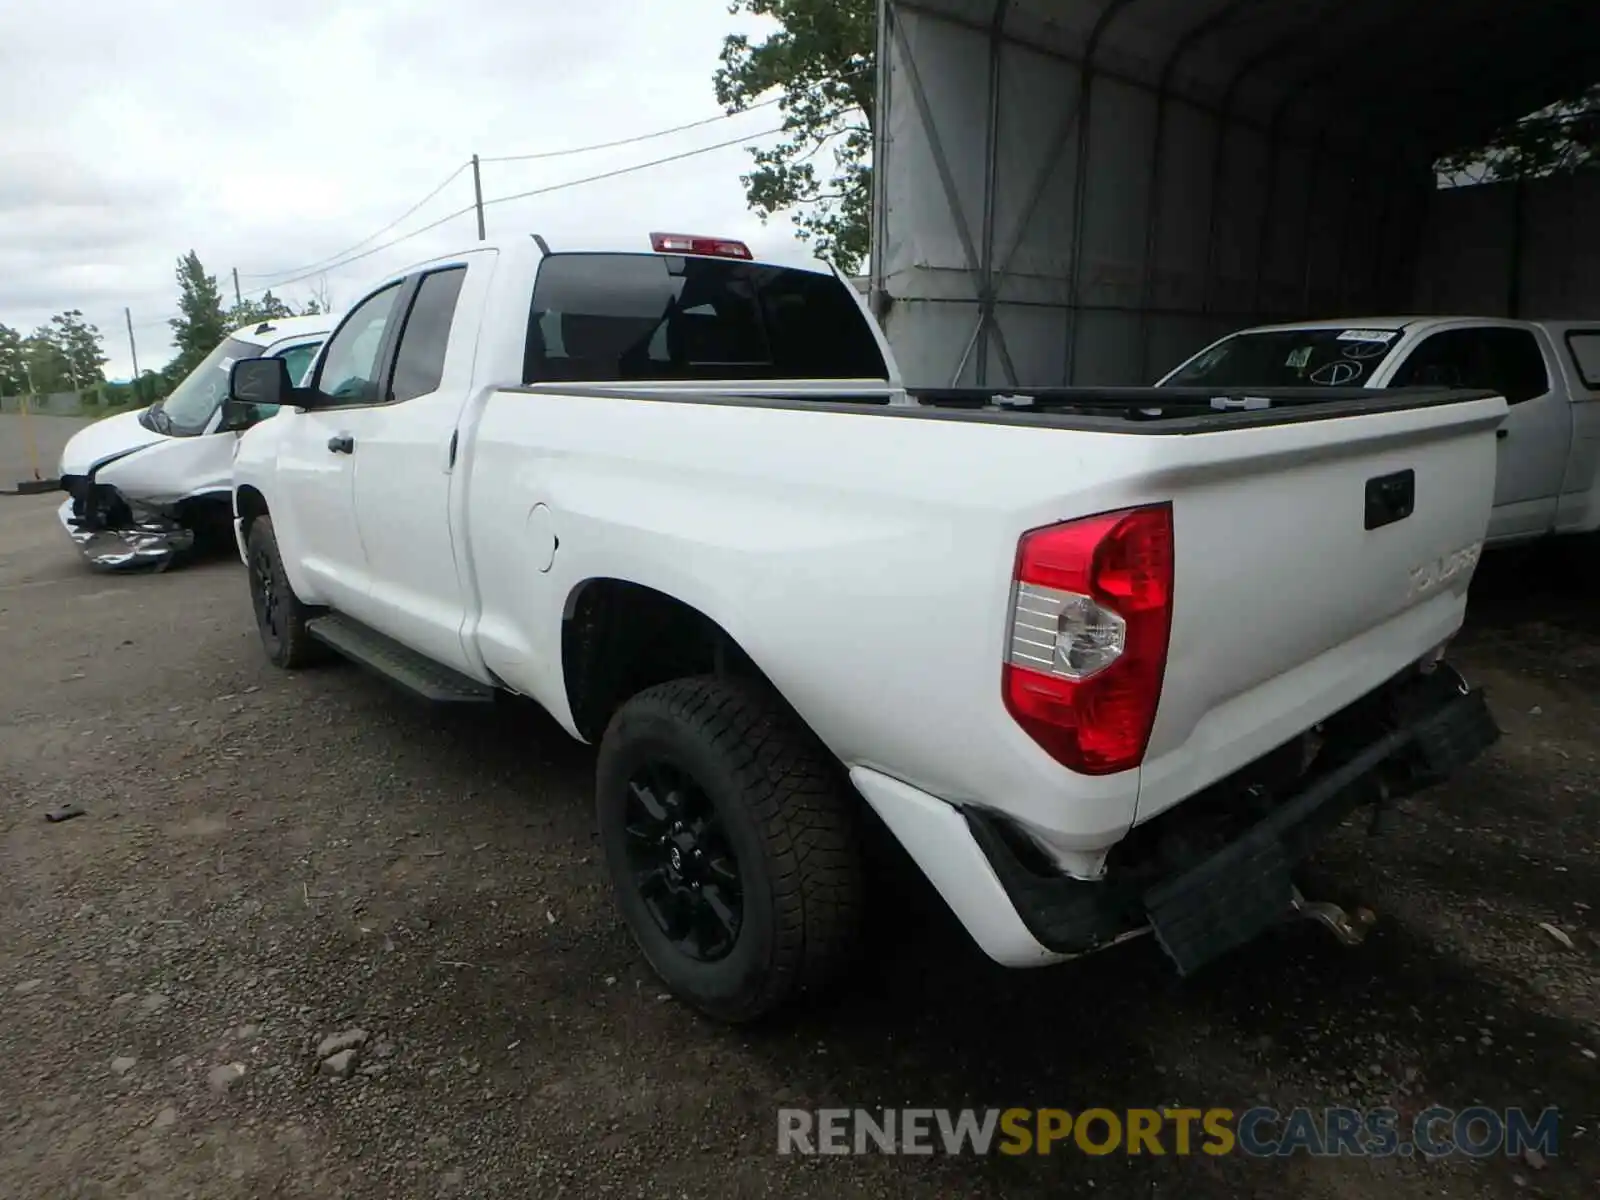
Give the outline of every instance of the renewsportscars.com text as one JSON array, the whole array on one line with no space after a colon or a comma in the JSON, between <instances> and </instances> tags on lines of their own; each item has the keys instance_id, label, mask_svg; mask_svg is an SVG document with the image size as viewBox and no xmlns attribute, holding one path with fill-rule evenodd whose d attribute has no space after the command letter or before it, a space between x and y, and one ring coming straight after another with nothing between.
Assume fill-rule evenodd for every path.
<instances>
[{"instance_id":1,"label":"renewsportscars.com text","mask_svg":"<svg viewBox=\"0 0 1600 1200\"><path fill-rule=\"evenodd\" d=\"M779 1154L856 1154L1039 1155L1062 1154L1290 1157L1373 1157L1518 1156L1532 1149L1548 1158L1556 1155L1559 1113L1554 1109L1541 1110L1431 1107L1409 1118L1392 1109L1331 1108L1278 1110L1271 1108L1069 1109L1016 1107L1004 1109L779 1109L777 1124Z\"/></svg>"}]
</instances>

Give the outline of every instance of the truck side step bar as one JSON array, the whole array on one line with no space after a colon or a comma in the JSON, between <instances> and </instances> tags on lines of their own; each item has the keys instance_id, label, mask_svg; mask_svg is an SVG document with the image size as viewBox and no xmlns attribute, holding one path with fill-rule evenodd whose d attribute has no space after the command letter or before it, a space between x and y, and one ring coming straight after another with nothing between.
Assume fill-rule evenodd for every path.
<instances>
[{"instance_id":1,"label":"truck side step bar","mask_svg":"<svg viewBox=\"0 0 1600 1200\"><path fill-rule=\"evenodd\" d=\"M494 689L433 661L350 617L335 613L307 621L306 629L315 638L340 654L413 696L433 704L477 704L494 702Z\"/></svg>"}]
</instances>

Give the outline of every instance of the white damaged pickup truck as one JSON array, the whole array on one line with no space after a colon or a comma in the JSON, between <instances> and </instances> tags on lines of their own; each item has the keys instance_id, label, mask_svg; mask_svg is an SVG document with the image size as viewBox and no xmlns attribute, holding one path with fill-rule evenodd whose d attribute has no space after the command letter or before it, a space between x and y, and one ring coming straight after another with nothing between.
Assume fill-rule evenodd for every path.
<instances>
[{"instance_id":1,"label":"white damaged pickup truck","mask_svg":"<svg viewBox=\"0 0 1600 1200\"><path fill-rule=\"evenodd\" d=\"M535 699L575 738L598 744L596 816L616 902L643 954L678 997L723 1021L753 1020L839 975L863 915L863 833L875 813L990 958L1014 968L1055 963L1147 932L1188 973L1301 911L1350 932L1352 925L1303 899L1297 870L1323 832L1357 809L1379 809L1461 770L1499 736L1483 696L1446 664L1489 519L1504 398L1485 392L1127 390L907 391L877 326L845 278L821 269L754 262L739 242L657 234L616 252L551 252L539 238L511 239L419 265L372 290L337 327L303 388L273 359L235 364L230 403L285 406L243 437L235 466L234 521L264 650L279 667L302 668L332 649L434 703L478 705L510 692Z\"/></svg>"},{"instance_id":2,"label":"white damaged pickup truck","mask_svg":"<svg viewBox=\"0 0 1600 1200\"><path fill-rule=\"evenodd\" d=\"M60 506L57 519L89 563L98 570L166 569L199 542L227 546L230 538L232 457L241 430L271 414L269 410L234 407L227 422L222 413L232 363L245 358L280 357L297 383L337 319L331 313L268 320L240 328L221 341L166 397L143 409L99 420L76 433L64 447L57 473L68 498Z\"/></svg>"}]
</instances>

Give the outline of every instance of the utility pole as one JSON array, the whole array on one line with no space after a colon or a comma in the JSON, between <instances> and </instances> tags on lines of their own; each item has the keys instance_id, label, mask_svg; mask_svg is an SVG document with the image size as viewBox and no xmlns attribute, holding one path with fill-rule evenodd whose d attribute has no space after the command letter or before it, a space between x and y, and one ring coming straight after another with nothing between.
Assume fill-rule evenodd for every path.
<instances>
[{"instance_id":1,"label":"utility pole","mask_svg":"<svg viewBox=\"0 0 1600 1200\"><path fill-rule=\"evenodd\" d=\"M133 379L136 391L140 375L138 366L136 346L131 318L131 310L125 306L125 317L133 368Z\"/></svg>"},{"instance_id":2,"label":"utility pole","mask_svg":"<svg viewBox=\"0 0 1600 1200\"><path fill-rule=\"evenodd\" d=\"M30 419L30 404L37 394L28 362L24 359L23 366L28 392L20 401L20 413L23 430L28 443L31 470L33 475L33 483L36 487L41 484L43 479L40 468L40 463L37 445ZM20 483L17 491L22 490Z\"/></svg>"},{"instance_id":3,"label":"utility pole","mask_svg":"<svg viewBox=\"0 0 1600 1200\"><path fill-rule=\"evenodd\" d=\"M478 241L486 240L483 198L482 193L479 156L475 153L472 157L472 167L478 235Z\"/></svg>"},{"instance_id":4,"label":"utility pole","mask_svg":"<svg viewBox=\"0 0 1600 1200\"><path fill-rule=\"evenodd\" d=\"M236 302L236 306L242 306L242 298L240 290L239 274L235 266L232 270L232 275L235 292Z\"/></svg>"}]
</instances>

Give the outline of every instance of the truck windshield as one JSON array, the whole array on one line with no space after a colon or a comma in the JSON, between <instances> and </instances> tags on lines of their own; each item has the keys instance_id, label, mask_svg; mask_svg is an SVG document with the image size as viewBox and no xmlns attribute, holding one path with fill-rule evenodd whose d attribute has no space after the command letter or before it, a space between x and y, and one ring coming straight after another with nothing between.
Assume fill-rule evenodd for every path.
<instances>
[{"instance_id":1,"label":"truck windshield","mask_svg":"<svg viewBox=\"0 0 1600 1200\"><path fill-rule=\"evenodd\" d=\"M151 420L155 429L174 436L195 436L202 432L228 393L231 367L234 361L260 356L260 344L227 338L195 367L165 399L152 406Z\"/></svg>"},{"instance_id":2,"label":"truck windshield","mask_svg":"<svg viewBox=\"0 0 1600 1200\"><path fill-rule=\"evenodd\" d=\"M537 277L529 323L523 382L582 381L829 379L888 379L887 366L868 321L849 287L832 275L736 260L648 254L566 253L546 257Z\"/></svg>"},{"instance_id":3,"label":"truck windshield","mask_svg":"<svg viewBox=\"0 0 1600 1200\"><path fill-rule=\"evenodd\" d=\"M1197 356L1164 381L1166 386L1191 386L1224 388L1365 387L1398 341L1401 330L1330 327L1298 330L1250 332L1233 335Z\"/></svg>"}]
</instances>

